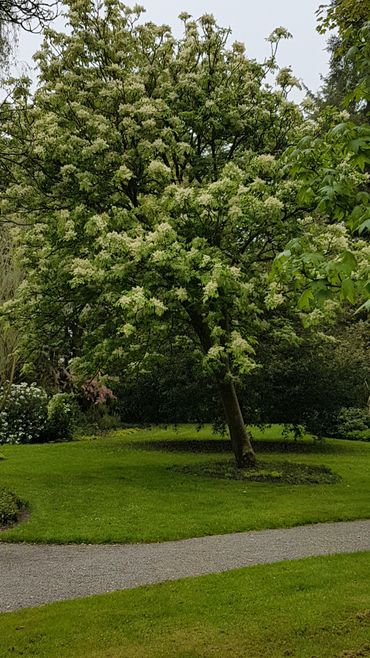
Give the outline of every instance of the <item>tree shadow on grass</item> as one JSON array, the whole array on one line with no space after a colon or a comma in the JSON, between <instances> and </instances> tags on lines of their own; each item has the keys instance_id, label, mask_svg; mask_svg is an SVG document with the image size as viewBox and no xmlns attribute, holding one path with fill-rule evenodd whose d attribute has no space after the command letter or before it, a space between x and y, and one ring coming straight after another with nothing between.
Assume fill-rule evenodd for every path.
<instances>
[{"instance_id":1,"label":"tree shadow on grass","mask_svg":"<svg viewBox=\"0 0 370 658\"><path fill-rule=\"evenodd\" d=\"M230 454L231 450L231 445L229 440L219 439L194 439L182 440L155 440L135 442L132 447L139 450L173 452L179 453L218 454ZM327 454L352 453L352 447L339 442L334 444L323 441L305 440L298 441L290 440L268 440L258 439L253 441L253 445L257 453L275 453L308 454Z\"/></svg>"}]
</instances>

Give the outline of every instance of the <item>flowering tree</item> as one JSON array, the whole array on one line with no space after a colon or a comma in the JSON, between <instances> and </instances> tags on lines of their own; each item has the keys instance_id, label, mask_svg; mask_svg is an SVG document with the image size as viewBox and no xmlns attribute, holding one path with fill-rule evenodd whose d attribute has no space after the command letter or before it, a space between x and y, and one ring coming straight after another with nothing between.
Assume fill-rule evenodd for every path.
<instances>
[{"instance_id":1,"label":"flowering tree","mask_svg":"<svg viewBox=\"0 0 370 658\"><path fill-rule=\"evenodd\" d=\"M240 43L228 47L229 32L217 26L212 16L205 15L198 21L183 13L184 36L176 41L169 28L140 22L141 8L129 9L116 0L105 0L97 9L91 0L70 0L70 35L48 31L38 58L41 71L40 85L33 100L22 81L17 88L18 121L9 123L13 151L20 153L12 167L13 184L3 198L2 211L24 225L19 234L20 254L27 276L12 307L22 331L24 355L30 364L65 361L85 378L99 372L124 378L148 367L169 342L193 351L220 394L235 456L239 467L256 460L240 409L234 381L257 367L254 346L266 324L266 315L297 291L270 276L271 264L290 239L305 236L312 241L311 221L303 221L297 202L298 184L286 178L284 151L302 132L302 118L296 106L287 100L287 90L295 82L288 69L278 72L278 88L274 90L264 82L268 67L247 59ZM327 234L325 224L317 213L315 240ZM270 37L273 45L286 33L280 28ZM338 246L335 240L324 246L334 256Z\"/></svg>"}]
</instances>

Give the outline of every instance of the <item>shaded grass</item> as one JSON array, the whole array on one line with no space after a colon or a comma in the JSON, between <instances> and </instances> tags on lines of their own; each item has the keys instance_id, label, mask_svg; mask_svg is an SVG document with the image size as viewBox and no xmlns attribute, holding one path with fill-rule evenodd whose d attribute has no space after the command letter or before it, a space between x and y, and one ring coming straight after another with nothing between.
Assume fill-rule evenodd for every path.
<instances>
[{"instance_id":1,"label":"shaded grass","mask_svg":"<svg viewBox=\"0 0 370 658\"><path fill-rule=\"evenodd\" d=\"M272 482L276 484L288 484L292 485L305 484L334 484L340 482L341 478L325 466L294 463L283 461L265 461L258 459L255 465L245 469L237 468L234 461L226 461L218 462L215 461L170 468L175 472L206 477L206 476L232 480L262 482Z\"/></svg>"},{"instance_id":2,"label":"shaded grass","mask_svg":"<svg viewBox=\"0 0 370 658\"><path fill-rule=\"evenodd\" d=\"M221 440L212 438L210 427L203 428L198 434L193 426L180 426L177 433L172 429L121 430L96 439L89 438L71 443L15 446L3 446L2 451L6 459L0 460L0 482L28 503L30 514L28 521L1 533L2 541L71 542L129 542L158 541L246 530L290 526L308 523L368 518L370 514L370 444L363 442L329 440L322 445L308 439L301 442L283 441L280 436L281 428L273 427L263 432L254 429L257 453L263 452L265 463L280 460L313 466L324 465L343 478L338 484L296 485L226 480L175 472L172 467L202 466L203 462L220 461ZM189 442L195 451L189 452ZM276 451L280 444L282 453Z\"/></svg>"},{"instance_id":3,"label":"shaded grass","mask_svg":"<svg viewBox=\"0 0 370 658\"><path fill-rule=\"evenodd\" d=\"M230 455L230 440L214 438L206 439L170 439L166 440L149 440L132 442L131 447L137 449L148 451L157 451L181 453L206 454L213 453ZM309 440L306 439L297 441L278 439L262 439L254 440L254 444L257 448L258 453L301 454L323 454L351 452L351 445L346 441L340 445L338 440L327 441Z\"/></svg>"},{"instance_id":4,"label":"shaded grass","mask_svg":"<svg viewBox=\"0 0 370 658\"><path fill-rule=\"evenodd\" d=\"M314 558L270 565L261 565L226 573L195 578L62 603L0 615L0 655L4 658L19 656L50 658L69 656L76 658L210 658L216 656L224 658L282 658L287 656L298 658L339 658L370 655L370 583L369 578L370 554L365 553Z\"/></svg>"}]
</instances>

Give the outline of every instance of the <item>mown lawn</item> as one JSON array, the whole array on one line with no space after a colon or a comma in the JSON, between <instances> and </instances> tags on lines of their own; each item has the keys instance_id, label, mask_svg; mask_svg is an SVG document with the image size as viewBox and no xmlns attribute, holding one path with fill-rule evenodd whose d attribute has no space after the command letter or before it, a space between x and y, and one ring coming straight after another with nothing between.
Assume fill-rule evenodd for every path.
<instances>
[{"instance_id":1,"label":"mown lawn","mask_svg":"<svg viewBox=\"0 0 370 658\"><path fill-rule=\"evenodd\" d=\"M174 539L244 530L289 526L311 522L346 520L370 517L370 444L364 442L329 440L320 445L308 439L298 444L293 441L283 442L280 428L274 427L263 433L257 431L256 449L265 460L287 459L308 464L324 464L342 477L341 483L326 485L287 485L276 483L235 481L182 473L170 468L228 458L226 443L212 436L210 428L203 428L198 434L193 426L182 426L177 433L172 429L122 430L97 438L89 438L65 444L2 446L1 451L5 458L0 461L0 485L15 493L28 503L30 515L28 520L0 534L3 541L70 542L143 542Z\"/></svg>"},{"instance_id":2,"label":"mown lawn","mask_svg":"<svg viewBox=\"0 0 370 658\"><path fill-rule=\"evenodd\" d=\"M216 656L222 658L350 658L370 656L370 555L365 553L317 558L248 568L222 574L206 576L62 603L0 615L0 654L2 658L21 656L44 658L86 658L210 658Z\"/></svg>"}]
</instances>

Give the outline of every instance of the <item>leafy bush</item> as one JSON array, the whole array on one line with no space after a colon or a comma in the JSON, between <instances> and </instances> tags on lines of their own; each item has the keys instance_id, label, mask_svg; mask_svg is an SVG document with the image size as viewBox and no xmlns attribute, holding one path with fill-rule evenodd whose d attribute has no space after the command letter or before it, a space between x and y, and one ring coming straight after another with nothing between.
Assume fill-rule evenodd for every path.
<instances>
[{"instance_id":1,"label":"leafy bush","mask_svg":"<svg viewBox=\"0 0 370 658\"><path fill-rule=\"evenodd\" d=\"M338 414L336 436L343 438L362 438L361 432L363 433L370 428L370 417L366 409L359 408L342 408Z\"/></svg>"},{"instance_id":2,"label":"leafy bush","mask_svg":"<svg viewBox=\"0 0 370 658\"><path fill-rule=\"evenodd\" d=\"M164 353L146 364L147 370L136 375L134 379L124 381L114 387L114 393L116 398L114 408L119 415L123 423L147 424L210 423L216 418L221 418L218 398L213 386L208 380L208 376L202 371L202 361L200 353L190 354L181 345L165 344Z\"/></svg>"},{"instance_id":3,"label":"leafy bush","mask_svg":"<svg viewBox=\"0 0 370 658\"><path fill-rule=\"evenodd\" d=\"M99 404L91 406L82 413L79 414L78 423L78 431L84 434L95 433L102 433L120 428L122 426L122 422L120 416L114 412L112 406L109 404Z\"/></svg>"},{"instance_id":4,"label":"leafy bush","mask_svg":"<svg viewBox=\"0 0 370 658\"><path fill-rule=\"evenodd\" d=\"M0 488L0 527L10 523L14 523L18 518L19 514L22 509L22 504L18 497L6 489Z\"/></svg>"},{"instance_id":5,"label":"leafy bush","mask_svg":"<svg viewBox=\"0 0 370 658\"><path fill-rule=\"evenodd\" d=\"M16 444L19 443L28 443L38 441L42 437L46 427L47 421L47 396L46 392L35 384L20 383L22 384L16 384L6 385L0 388L0 443Z\"/></svg>"},{"instance_id":6,"label":"leafy bush","mask_svg":"<svg viewBox=\"0 0 370 658\"><path fill-rule=\"evenodd\" d=\"M47 407L47 422L44 435L45 440L67 440L72 438L74 426L75 426L77 414L77 406L73 395L66 393L56 393L50 400Z\"/></svg>"},{"instance_id":7,"label":"leafy bush","mask_svg":"<svg viewBox=\"0 0 370 658\"><path fill-rule=\"evenodd\" d=\"M337 420L338 416L336 411L323 409L319 410L313 408L306 411L303 415L303 420L306 431L321 439L325 437L336 437L337 435L338 424Z\"/></svg>"},{"instance_id":8,"label":"leafy bush","mask_svg":"<svg viewBox=\"0 0 370 658\"><path fill-rule=\"evenodd\" d=\"M272 324L265 336L256 347L256 360L264 366L256 370L243 379L244 391L241 399L247 420L252 423L286 423L294 425L304 425L308 431L319 436L336 436L338 416L343 408L365 408L369 393L366 384L369 380L370 362L369 323L364 321L354 322L345 314L334 327L328 329L334 338L324 339L320 332L313 333L300 327L295 320L291 324L298 339L293 343L286 339L284 333L280 333L278 324Z\"/></svg>"},{"instance_id":9,"label":"leafy bush","mask_svg":"<svg viewBox=\"0 0 370 658\"><path fill-rule=\"evenodd\" d=\"M320 437L326 436L330 437L346 439L359 439L366 440L366 435L370 427L370 417L366 409L353 407L344 407L337 411L321 411L313 410L304 416L305 426L308 431Z\"/></svg>"}]
</instances>

